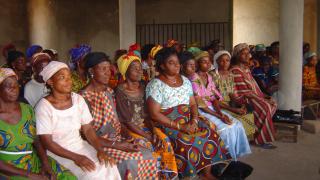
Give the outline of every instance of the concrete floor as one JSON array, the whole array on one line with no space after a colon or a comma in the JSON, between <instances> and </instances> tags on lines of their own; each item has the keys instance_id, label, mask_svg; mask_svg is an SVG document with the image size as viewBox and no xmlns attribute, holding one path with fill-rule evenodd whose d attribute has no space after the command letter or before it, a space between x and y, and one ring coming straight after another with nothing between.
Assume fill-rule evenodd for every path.
<instances>
[{"instance_id":1,"label":"concrete floor","mask_svg":"<svg viewBox=\"0 0 320 180\"><path fill-rule=\"evenodd\" d=\"M320 134L311 134L307 132L303 131L299 131L298 143L290 143L276 142L274 143L278 148L271 150L266 150L258 147L252 146L252 154L246 157L241 158L240 160L249 164L254 168L252 175L247 178L247 180L320 180Z\"/></svg>"}]
</instances>

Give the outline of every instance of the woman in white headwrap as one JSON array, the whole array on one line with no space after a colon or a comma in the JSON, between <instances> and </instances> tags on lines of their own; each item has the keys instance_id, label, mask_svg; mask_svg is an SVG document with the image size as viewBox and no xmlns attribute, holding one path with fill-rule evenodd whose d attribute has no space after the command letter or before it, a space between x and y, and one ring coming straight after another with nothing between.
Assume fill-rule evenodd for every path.
<instances>
[{"instance_id":1,"label":"woman in white headwrap","mask_svg":"<svg viewBox=\"0 0 320 180\"><path fill-rule=\"evenodd\" d=\"M71 92L72 86L71 73L67 65L61 62L55 61L51 61L42 71L40 74L51 91L49 95L40 100L36 107L36 122L37 132L43 145L48 149L48 154L56 159L60 163L71 170L76 175L78 179L82 179L89 180L93 179L98 180L103 179L107 180L112 179L121 179L117 167L113 165L113 159L109 157L104 153L103 148L97 136L90 123L93 119L91 115L88 107L84 99L80 95ZM83 140L80 135L80 129L84 136L88 141Z\"/></svg>"},{"instance_id":2,"label":"woman in white headwrap","mask_svg":"<svg viewBox=\"0 0 320 180\"><path fill-rule=\"evenodd\" d=\"M212 73L215 84L224 99L220 102L220 106L226 111L234 117L241 121L246 131L246 133L249 139L252 139L255 132L256 127L254 123L254 117L253 113L247 113L250 111L250 107L246 107L245 104L237 104L234 99L237 95L235 91L234 80L233 74L229 71L230 65L231 56L229 52L225 50L222 50L217 52L214 56L214 63L215 71Z\"/></svg>"}]
</instances>

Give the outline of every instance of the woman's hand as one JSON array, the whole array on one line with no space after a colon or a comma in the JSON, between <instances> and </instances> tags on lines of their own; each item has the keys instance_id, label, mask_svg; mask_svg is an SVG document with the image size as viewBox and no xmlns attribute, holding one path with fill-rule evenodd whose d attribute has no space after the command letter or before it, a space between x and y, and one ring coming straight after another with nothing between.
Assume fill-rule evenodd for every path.
<instances>
[{"instance_id":1,"label":"woman's hand","mask_svg":"<svg viewBox=\"0 0 320 180\"><path fill-rule=\"evenodd\" d=\"M180 131L181 131L187 134L192 134L196 133L198 126L194 124L188 123L186 124L180 125Z\"/></svg>"},{"instance_id":2,"label":"woman's hand","mask_svg":"<svg viewBox=\"0 0 320 180\"><path fill-rule=\"evenodd\" d=\"M77 155L79 156L75 157L75 159L73 160L76 165L79 166L82 170L86 172L87 171L94 171L96 167L95 168L95 163L90 159L85 156L81 155Z\"/></svg>"},{"instance_id":3,"label":"woman's hand","mask_svg":"<svg viewBox=\"0 0 320 180\"><path fill-rule=\"evenodd\" d=\"M121 142L116 142L114 146L115 146L116 149L127 152L138 152L139 150L139 148L137 144L127 143L129 142L123 141Z\"/></svg>"},{"instance_id":4,"label":"woman's hand","mask_svg":"<svg viewBox=\"0 0 320 180\"><path fill-rule=\"evenodd\" d=\"M42 162L41 167L41 175L43 175L47 177L50 177L50 179L56 179L56 176L53 172L51 166L47 163L49 162Z\"/></svg>"},{"instance_id":5,"label":"woman's hand","mask_svg":"<svg viewBox=\"0 0 320 180\"><path fill-rule=\"evenodd\" d=\"M247 110L245 106L240 107L242 108L237 108L236 111L236 113L240 115L244 115L247 114Z\"/></svg>"},{"instance_id":6,"label":"woman's hand","mask_svg":"<svg viewBox=\"0 0 320 180\"><path fill-rule=\"evenodd\" d=\"M233 123L230 119L229 117L224 114L223 114L221 118L222 121L227 124L230 125Z\"/></svg>"},{"instance_id":7,"label":"woman's hand","mask_svg":"<svg viewBox=\"0 0 320 180\"><path fill-rule=\"evenodd\" d=\"M110 164L112 166L116 164L114 159L106 155L107 154L103 151L98 151L97 153L97 157L100 163L100 164L104 165L103 164L107 165Z\"/></svg>"}]
</instances>

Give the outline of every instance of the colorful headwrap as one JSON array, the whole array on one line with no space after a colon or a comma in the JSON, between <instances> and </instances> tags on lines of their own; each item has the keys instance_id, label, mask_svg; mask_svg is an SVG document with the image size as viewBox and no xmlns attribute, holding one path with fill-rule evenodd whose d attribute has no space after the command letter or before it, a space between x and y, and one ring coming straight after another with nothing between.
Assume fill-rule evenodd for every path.
<instances>
[{"instance_id":1,"label":"colorful headwrap","mask_svg":"<svg viewBox=\"0 0 320 180\"><path fill-rule=\"evenodd\" d=\"M39 48L43 48L39 45L33 45L29 47L26 52L26 56L28 59L32 57L36 52Z\"/></svg>"},{"instance_id":2,"label":"colorful headwrap","mask_svg":"<svg viewBox=\"0 0 320 180\"><path fill-rule=\"evenodd\" d=\"M189 48L194 47L198 47L199 49L200 45L200 42L195 41L191 42L188 46Z\"/></svg>"},{"instance_id":3,"label":"colorful headwrap","mask_svg":"<svg viewBox=\"0 0 320 180\"><path fill-rule=\"evenodd\" d=\"M67 65L67 64L61 62L55 61L51 61L48 65L44 67L40 74L45 82L46 82L56 73L60 70L64 68L70 69L69 68Z\"/></svg>"},{"instance_id":4,"label":"colorful headwrap","mask_svg":"<svg viewBox=\"0 0 320 180\"><path fill-rule=\"evenodd\" d=\"M117 63L119 71L121 74L124 80L126 79L125 75L128 69L128 68L132 62L136 60L140 62L141 64L141 58L132 52L128 52L130 53L121 56L117 61Z\"/></svg>"},{"instance_id":5,"label":"colorful headwrap","mask_svg":"<svg viewBox=\"0 0 320 180\"><path fill-rule=\"evenodd\" d=\"M231 60L231 54L227 51L225 50L221 50L219 51L215 54L213 60L214 58L214 67L216 72L218 73L218 65L217 60L223 55L228 55L228 56Z\"/></svg>"},{"instance_id":6,"label":"colorful headwrap","mask_svg":"<svg viewBox=\"0 0 320 180\"><path fill-rule=\"evenodd\" d=\"M153 47L150 52L149 55L152 59L155 59L155 54L156 56L157 52L163 48L161 45L157 45Z\"/></svg>"},{"instance_id":7,"label":"colorful headwrap","mask_svg":"<svg viewBox=\"0 0 320 180\"><path fill-rule=\"evenodd\" d=\"M140 51L141 53L141 48L139 44L136 43L132 45L129 47L129 52L132 52L136 55L140 57L141 60L141 55Z\"/></svg>"},{"instance_id":8,"label":"colorful headwrap","mask_svg":"<svg viewBox=\"0 0 320 180\"><path fill-rule=\"evenodd\" d=\"M234 47L232 54L233 57L238 56L240 52L244 49L246 49L250 50L249 46L247 46L249 45L245 43L241 43L235 46Z\"/></svg>"},{"instance_id":9,"label":"colorful headwrap","mask_svg":"<svg viewBox=\"0 0 320 180\"><path fill-rule=\"evenodd\" d=\"M10 68L0 68L0 84L7 78L13 76L15 76L17 78L18 78L14 71Z\"/></svg>"},{"instance_id":10,"label":"colorful headwrap","mask_svg":"<svg viewBox=\"0 0 320 180\"><path fill-rule=\"evenodd\" d=\"M266 48L264 44L257 44L255 47L255 51L259 51L257 52L262 51L266 51Z\"/></svg>"},{"instance_id":11,"label":"colorful headwrap","mask_svg":"<svg viewBox=\"0 0 320 180\"><path fill-rule=\"evenodd\" d=\"M4 45L2 49L2 55L6 57L7 57L9 49L10 50L15 50L16 49L15 45L14 45L10 43L11 44Z\"/></svg>"},{"instance_id":12,"label":"colorful headwrap","mask_svg":"<svg viewBox=\"0 0 320 180\"><path fill-rule=\"evenodd\" d=\"M310 58L314 56L316 56L318 55L314 52L310 52L310 51L304 54L304 60L308 60Z\"/></svg>"},{"instance_id":13,"label":"colorful headwrap","mask_svg":"<svg viewBox=\"0 0 320 180\"><path fill-rule=\"evenodd\" d=\"M166 47L172 47L180 42L178 42L178 41L173 39L169 39L166 44Z\"/></svg>"},{"instance_id":14,"label":"colorful headwrap","mask_svg":"<svg viewBox=\"0 0 320 180\"><path fill-rule=\"evenodd\" d=\"M191 52L195 57L200 51L201 53L201 49L197 47L190 47L190 49L189 47L187 51Z\"/></svg>"},{"instance_id":15,"label":"colorful headwrap","mask_svg":"<svg viewBox=\"0 0 320 180\"><path fill-rule=\"evenodd\" d=\"M78 62L83 57L87 54L91 52L91 48L90 46L85 44L82 44L74 48L72 48L69 50L70 58L70 67L73 69L75 69L77 61Z\"/></svg>"},{"instance_id":16,"label":"colorful headwrap","mask_svg":"<svg viewBox=\"0 0 320 180\"><path fill-rule=\"evenodd\" d=\"M197 61L204 57L210 57L210 54L206 51L199 51L197 54L196 52L195 59Z\"/></svg>"},{"instance_id":17,"label":"colorful headwrap","mask_svg":"<svg viewBox=\"0 0 320 180\"><path fill-rule=\"evenodd\" d=\"M37 53L32 56L31 64L34 65L38 60L47 59L51 60L51 58L49 54L45 53Z\"/></svg>"}]
</instances>

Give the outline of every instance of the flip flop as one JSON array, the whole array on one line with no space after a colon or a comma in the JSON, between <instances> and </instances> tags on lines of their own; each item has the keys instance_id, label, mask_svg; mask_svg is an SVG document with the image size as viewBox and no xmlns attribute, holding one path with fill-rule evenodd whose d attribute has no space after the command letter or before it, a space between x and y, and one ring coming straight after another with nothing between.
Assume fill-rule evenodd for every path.
<instances>
[{"instance_id":1,"label":"flip flop","mask_svg":"<svg viewBox=\"0 0 320 180\"><path fill-rule=\"evenodd\" d=\"M273 145L274 144L267 143L259 146L264 149L274 149L278 147Z\"/></svg>"}]
</instances>

